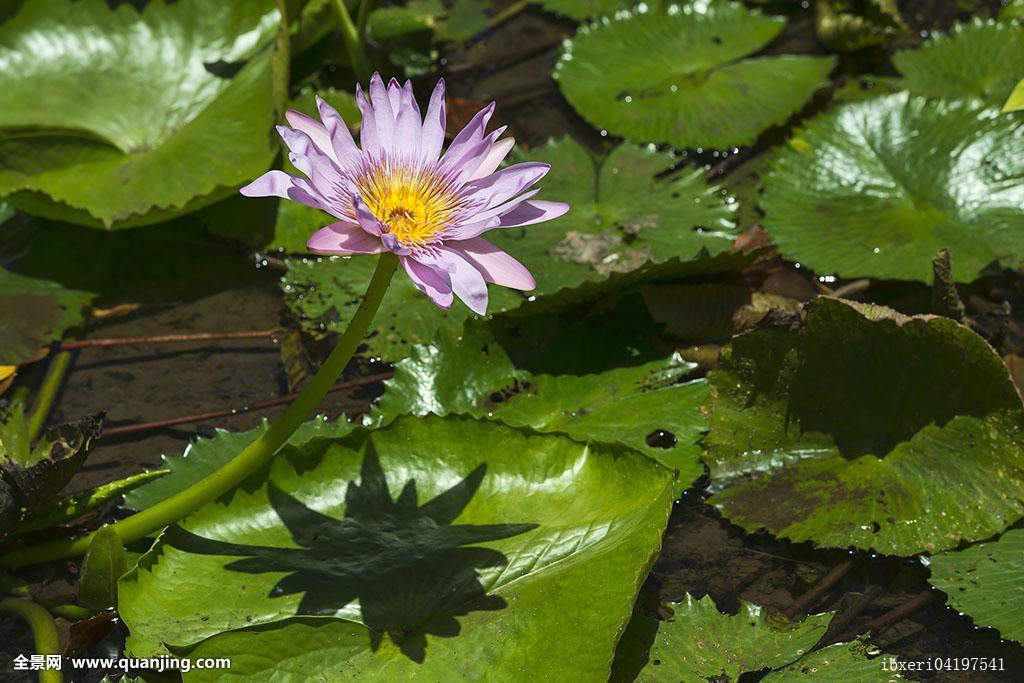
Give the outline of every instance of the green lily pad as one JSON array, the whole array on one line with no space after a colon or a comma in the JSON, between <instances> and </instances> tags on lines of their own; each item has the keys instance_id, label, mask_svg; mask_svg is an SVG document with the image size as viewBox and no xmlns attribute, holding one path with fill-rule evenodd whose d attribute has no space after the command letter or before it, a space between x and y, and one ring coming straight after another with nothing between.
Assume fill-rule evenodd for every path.
<instances>
[{"instance_id":1,"label":"green lily pad","mask_svg":"<svg viewBox=\"0 0 1024 683\"><path fill-rule=\"evenodd\" d=\"M1024 26L1015 21L995 21L976 18L969 23L955 25L948 35L937 35L920 48L901 52L893 56L893 63L904 77L902 85L915 94L938 98L976 98L990 105L1001 107L1024 73Z\"/></svg>"},{"instance_id":2,"label":"green lily pad","mask_svg":"<svg viewBox=\"0 0 1024 683\"><path fill-rule=\"evenodd\" d=\"M861 641L855 641L851 643L838 643L812 652L780 670L771 672L762 680L772 683L800 683L804 681L810 681L814 683L846 683L853 681L868 683L889 683L895 680L904 680L903 676L898 673L896 657L883 653L877 648L868 645Z\"/></svg>"},{"instance_id":3,"label":"green lily pad","mask_svg":"<svg viewBox=\"0 0 1024 683\"><path fill-rule=\"evenodd\" d=\"M710 499L730 521L750 530L765 528L779 536L829 547L858 547L895 555L937 552L996 534L1024 514L1024 410L1004 364L983 339L950 319L935 317L908 318L889 309L821 298L810 304L805 329L798 331L761 330L738 337L723 351L719 368L709 376L715 400L705 444L713 482L721 490Z\"/></svg>"},{"instance_id":4,"label":"green lily pad","mask_svg":"<svg viewBox=\"0 0 1024 683\"><path fill-rule=\"evenodd\" d=\"M443 334L433 344L414 347L410 356L395 365L395 375L385 382L386 390L373 413L364 422L373 425L385 424L405 413L417 416L458 414L492 418L517 427L528 427L539 432L559 432L583 442L624 445L649 455L677 473L683 489L703 473L698 442L706 427L699 407L709 396L705 379L684 381L697 367L675 355L667 359L585 375L559 375L533 374L517 368L499 344L484 328L468 326L460 335ZM649 445L648 438L659 446Z\"/></svg>"},{"instance_id":5,"label":"green lily pad","mask_svg":"<svg viewBox=\"0 0 1024 683\"><path fill-rule=\"evenodd\" d=\"M668 6L667 11L648 10L645 4L581 28L573 39L567 40L554 74L567 100L594 126L634 141L667 143L679 148L696 147L723 148L753 143L760 133L771 126L781 124L803 107L817 89L826 84L835 62L833 58L789 55L745 58L767 46L785 27L785 18L769 16L725 0L704 1Z\"/></svg>"},{"instance_id":6,"label":"green lily pad","mask_svg":"<svg viewBox=\"0 0 1024 683\"><path fill-rule=\"evenodd\" d=\"M552 168L541 182L543 198L567 202L572 207L564 217L539 225L490 231L484 236L516 257L534 272L538 285L532 295L541 296L590 281L603 280L612 274L633 271L650 262L660 262L675 257L686 259L695 258L703 247L716 253L728 250L733 240L735 204L718 186L708 185L706 170L690 166L674 171L681 161L677 155L647 146L625 144L617 146L605 157L597 160L572 138L562 138L530 151L516 151L514 160L548 162Z\"/></svg>"},{"instance_id":7,"label":"green lily pad","mask_svg":"<svg viewBox=\"0 0 1024 683\"><path fill-rule=\"evenodd\" d=\"M798 623L790 624L783 619L767 617L760 606L741 601L738 615L729 615L719 612L710 596L699 600L687 595L684 600L669 605L675 614L673 620L661 621L638 609L619 643L611 679L615 683L637 680L646 683L699 682L713 680L737 680L741 674L771 668L780 668L793 662L810 650L825 633L833 613L813 615Z\"/></svg>"},{"instance_id":8,"label":"green lily pad","mask_svg":"<svg viewBox=\"0 0 1024 683\"><path fill-rule=\"evenodd\" d=\"M62 337L65 331L82 323L85 310L93 298L92 293L63 287L58 283L47 280L25 277L0 268L0 365L14 365L35 357L40 348Z\"/></svg>"},{"instance_id":9,"label":"green lily pad","mask_svg":"<svg viewBox=\"0 0 1024 683\"><path fill-rule=\"evenodd\" d=\"M932 278L931 259L943 246L951 251L954 278L970 282L999 260L1010 266L1024 262L1024 118L999 115L998 109L979 109L966 101L936 101L899 94L847 105L811 121L776 158L762 199L766 227L786 258L798 261L821 273L928 281Z\"/></svg>"},{"instance_id":10,"label":"green lily pad","mask_svg":"<svg viewBox=\"0 0 1024 683\"><path fill-rule=\"evenodd\" d=\"M126 648L133 657L187 649L191 656L232 657L231 675L253 680L406 680L415 675L431 680L522 680L524 673L553 680L606 678L617 639L628 620L638 588L657 551L673 498L669 471L630 449L583 445L562 436L536 434L489 422L430 417L423 419L403 418L378 431L358 430L340 440L315 439L300 446L286 446L266 471L251 478L232 494L201 508L167 532L120 583L120 613L131 633Z\"/></svg>"},{"instance_id":11,"label":"green lily pad","mask_svg":"<svg viewBox=\"0 0 1024 683\"><path fill-rule=\"evenodd\" d=\"M15 207L30 213L111 229L158 222L210 202L265 171L277 147L268 135L276 118L275 103L283 93L287 56L274 42L281 18L275 0L217 3L189 0L148 2L141 11L126 3L112 10L104 0L39 0L22 4L20 12L0 27L0 82L0 196Z\"/></svg>"},{"instance_id":12,"label":"green lily pad","mask_svg":"<svg viewBox=\"0 0 1024 683\"><path fill-rule=\"evenodd\" d=\"M218 428L212 437L199 439L188 446L180 456L161 455L162 467L170 471L167 475L143 485L125 494L124 507L134 510L142 510L170 497L196 483L228 462L267 430L269 423L265 420L258 426L245 432L232 432ZM289 439L289 444L298 445L317 437L341 437L350 432L354 426L344 418L338 421L330 421L321 416L303 423Z\"/></svg>"},{"instance_id":13,"label":"green lily pad","mask_svg":"<svg viewBox=\"0 0 1024 683\"><path fill-rule=\"evenodd\" d=\"M1024 529L1014 529L1006 532L995 541L976 544L962 551L941 553L930 558L931 583L948 594L949 605L973 618L976 624L997 629L1003 638L1024 642L1024 616L1020 611L1021 600L1024 596Z\"/></svg>"}]
</instances>

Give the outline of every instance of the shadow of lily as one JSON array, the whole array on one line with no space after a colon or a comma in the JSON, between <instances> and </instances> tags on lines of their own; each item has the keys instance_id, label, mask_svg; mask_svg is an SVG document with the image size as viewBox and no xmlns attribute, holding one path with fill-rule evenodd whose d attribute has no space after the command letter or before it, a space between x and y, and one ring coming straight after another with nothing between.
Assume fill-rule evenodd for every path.
<instances>
[{"instance_id":1,"label":"shadow of lily","mask_svg":"<svg viewBox=\"0 0 1024 683\"><path fill-rule=\"evenodd\" d=\"M477 570L504 566L509 559L497 550L472 545L519 535L536 527L532 524L452 524L479 489L487 468L483 463L454 486L420 506L415 480L407 481L397 498L393 499L371 439L367 446L358 483L352 481L347 484L345 518L335 519L310 508L271 483L268 492L271 505L289 531L297 548L287 548L240 544L208 539L175 526L168 531L167 541L176 548L195 554L242 557L225 565L228 570L253 574L287 572L267 597L302 594L297 613L303 615L333 615L358 599L362 622L371 630L371 646L376 650L384 633L413 661L423 662L426 652L426 636L457 637L461 628L457 618L475 611L497 611L507 606L500 596L488 595L478 576Z\"/></svg>"}]
</instances>

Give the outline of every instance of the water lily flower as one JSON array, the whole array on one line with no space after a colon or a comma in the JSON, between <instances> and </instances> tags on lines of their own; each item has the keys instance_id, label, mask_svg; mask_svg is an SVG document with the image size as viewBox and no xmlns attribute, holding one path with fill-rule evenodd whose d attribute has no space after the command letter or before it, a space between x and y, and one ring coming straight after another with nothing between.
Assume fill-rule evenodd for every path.
<instances>
[{"instance_id":1,"label":"water lily flower","mask_svg":"<svg viewBox=\"0 0 1024 683\"><path fill-rule=\"evenodd\" d=\"M293 110L285 115L291 127L279 126L278 131L289 149L291 161L307 178L272 170L240 190L245 196L275 196L297 201L329 213L338 220L316 232L306 244L313 253L350 255L394 252L414 284L440 306L448 309L456 295L475 313L484 314L488 302L487 282L524 291L535 288L534 277L520 262L480 236L488 230L525 226L557 218L569 210L568 204L533 199L539 190L531 187L547 173L549 164L528 162L497 169L514 145L513 138L500 139L505 127L485 132L496 105L492 103L475 115L442 155L446 121L443 79L434 89L423 118L408 80L403 86L394 79L386 86L377 73L370 81L368 98L357 86L356 97L362 116L359 147L355 142L340 114L318 97L320 121Z\"/></svg>"}]
</instances>

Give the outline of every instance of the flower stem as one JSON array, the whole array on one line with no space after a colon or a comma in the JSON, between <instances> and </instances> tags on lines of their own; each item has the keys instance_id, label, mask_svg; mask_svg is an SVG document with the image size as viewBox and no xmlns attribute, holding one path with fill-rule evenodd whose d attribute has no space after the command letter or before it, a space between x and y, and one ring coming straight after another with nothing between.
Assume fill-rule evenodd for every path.
<instances>
[{"instance_id":1,"label":"flower stem","mask_svg":"<svg viewBox=\"0 0 1024 683\"><path fill-rule=\"evenodd\" d=\"M37 439L43 431L52 406L72 360L72 353L68 351L59 351L51 360L31 413L28 424L29 440L33 441Z\"/></svg>"},{"instance_id":2,"label":"flower stem","mask_svg":"<svg viewBox=\"0 0 1024 683\"><path fill-rule=\"evenodd\" d=\"M353 71L360 82L366 82L370 76L370 69L365 50L363 39L346 6L344 0L330 0L337 16L339 25Z\"/></svg>"},{"instance_id":3,"label":"flower stem","mask_svg":"<svg viewBox=\"0 0 1024 683\"><path fill-rule=\"evenodd\" d=\"M380 256L374 273L363 300L335 348L302 392L278 419L259 437L230 461L200 481L169 498L111 525L125 545L173 523L230 490L256 470L268 463L300 425L312 414L339 377L367 332L385 294L398 264L398 258L389 251ZM88 549L95 534L93 532L77 539L62 539L15 550L0 559L0 565L13 568L80 555Z\"/></svg>"},{"instance_id":4,"label":"flower stem","mask_svg":"<svg viewBox=\"0 0 1024 683\"><path fill-rule=\"evenodd\" d=\"M45 608L29 600L17 598L0 599L0 611L18 616L28 624L34 636L36 653L40 655L56 655L60 653L58 634L53 618ZM39 683L62 683L63 679L60 669L44 669L39 671Z\"/></svg>"}]
</instances>

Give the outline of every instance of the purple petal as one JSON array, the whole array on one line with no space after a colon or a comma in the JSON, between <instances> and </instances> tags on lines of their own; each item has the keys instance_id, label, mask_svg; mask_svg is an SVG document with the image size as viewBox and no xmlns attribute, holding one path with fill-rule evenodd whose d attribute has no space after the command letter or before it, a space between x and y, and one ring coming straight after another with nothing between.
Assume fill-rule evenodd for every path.
<instances>
[{"instance_id":1,"label":"purple petal","mask_svg":"<svg viewBox=\"0 0 1024 683\"><path fill-rule=\"evenodd\" d=\"M388 92L379 74L375 73L371 78L369 90L375 126L375 130L379 146L382 152L386 152L394 150L395 134L395 117Z\"/></svg>"},{"instance_id":2,"label":"purple petal","mask_svg":"<svg viewBox=\"0 0 1024 683\"><path fill-rule=\"evenodd\" d=\"M446 243L446 247L456 251L479 271L487 282L510 288L527 291L536 288L535 279L527 268L510 255L479 236L471 239Z\"/></svg>"},{"instance_id":3,"label":"purple petal","mask_svg":"<svg viewBox=\"0 0 1024 683\"><path fill-rule=\"evenodd\" d=\"M363 230L372 235L379 237L383 232L381 223L368 207L358 195L353 195L353 201L356 211L356 216L359 223Z\"/></svg>"},{"instance_id":4,"label":"purple petal","mask_svg":"<svg viewBox=\"0 0 1024 683\"><path fill-rule=\"evenodd\" d=\"M360 144L364 153L374 157L379 157L381 149L379 137L377 133L375 120L373 109L363 93L361 88L357 83L356 90L356 102L361 114L360 137Z\"/></svg>"},{"instance_id":5,"label":"purple petal","mask_svg":"<svg viewBox=\"0 0 1024 683\"><path fill-rule=\"evenodd\" d=\"M537 162L527 162L508 167L482 178L466 184L462 190L462 197L484 209L493 207L512 198L538 181L545 175L550 168L549 164Z\"/></svg>"},{"instance_id":6,"label":"purple petal","mask_svg":"<svg viewBox=\"0 0 1024 683\"><path fill-rule=\"evenodd\" d=\"M343 167L353 164L357 161L361 153L356 145L347 125L338 112L317 95L316 99L317 107L326 130L331 139L336 158Z\"/></svg>"},{"instance_id":7,"label":"purple petal","mask_svg":"<svg viewBox=\"0 0 1024 683\"><path fill-rule=\"evenodd\" d=\"M485 315L488 302L488 290L482 273L470 262L460 256L458 252L442 247L441 251L446 258L451 278L452 288L455 294L475 313L479 315Z\"/></svg>"},{"instance_id":8,"label":"purple petal","mask_svg":"<svg viewBox=\"0 0 1024 683\"><path fill-rule=\"evenodd\" d=\"M400 256L405 256L412 253L412 249L400 244L394 234L385 232L380 235L380 240L386 249Z\"/></svg>"},{"instance_id":9,"label":"purple petal","mask_svg":"<svg viewBox=\"0 0 1024 683\"><path fill-rule=\"evenodd\" d=\"M441 78L433 90L423 124L422 133L422 148L423 158L428 161L433 161L439 158L443 146L446 120L445 93L445 83Z\"/></svg>"},{"instance_id":10,"label":"purple petal","mask_svg":"<svg viewBox=\"0 0 1024 683\"><path fill-rule=\"evenodd\" d=\"M395 136L393 153L404 158L419 161L422 157L422 125L419 110L416 105L411 86L411 82L407 82L406 87L398 91L399 102L396 108Z\"/></svg>"},{"instance_id":11,"label":"purple petal","mask_svg":"<svg viewBox=\"0 0 1024 683\"><path fill-rule=\"evenodd\" d=\"M379 253L384 249L379 239L365 232L360 226L342 222L337 222L319 230L310 237L307 243L307 248L314 252L329 254L360 254Z\"/></svg>"},{"instance_id":12,"label":"purple petal","mask_svg":"<svg viewBox=\"0 0 1024 683\"><path fill-rule=\"evenodd\" d=\"M306 134L321 151L331 157L334 162L338 161L332 141L324 125L307 115L295 110L288 110L285 116L291 127Z\"/></svg>"},{"instance_id":13,"label":"purple petal","mask_svg":"<svg viewBox=\"0 0 1024 683\"><path fill-rule=\"evenodd\" d=\"M274 196L289 199L288 191L293 187L293 177L279 170L271 170L240 189L241 194L248 197L267 197Z\"/></svg>"},{"instance_id":14,"label":"purple petal","mask_svg":"<svg viewBox=\"0 0 1024 683\"><path fill-rule=\"evenodd\" d=\"M495 109L495 104L492 102L474 116L470 123L455 137L441 161L442 167L447 170L457 169L470 160L468 153L475 149L483 139L486 127Z\"/></svg>"},{"instance_id":15,"label":"purple petal","mask_svg":"<svg viewBox=\"0 0 1024 683\"><path fill-rule=\"evenodd\" d=\"M468 178L469 181L480 179L495 172L515 144L514 138L509 138L495 142L491 149L484 157L477 168Z\"/></svg>"},{"instance_id":16,"label":"purple petal","mask_svg":"<svg viewBox=\"0 0 1024 683\"><path fill-rule=\"evenodd\" d=\"M422 291L439 307L447 309L453 304L453 293L450 276L447 272L434 266L422 263L411 256L399 257L406 272L416 287Z\"/></svg>"}]
</instances>

